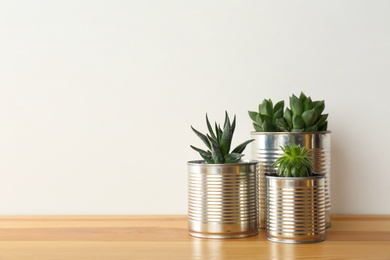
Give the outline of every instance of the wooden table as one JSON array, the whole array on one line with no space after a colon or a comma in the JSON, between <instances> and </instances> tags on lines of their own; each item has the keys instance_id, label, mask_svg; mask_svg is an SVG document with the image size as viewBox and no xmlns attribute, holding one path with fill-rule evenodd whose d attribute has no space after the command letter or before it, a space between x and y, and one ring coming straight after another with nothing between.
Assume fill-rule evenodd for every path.
<instances>
[{"instance_id":1,"label":"wooden table","mask_svg":"<svg viewBox=\"0 0 390 260\"><path fill-rule=\"evenodd\" d=\"M240 260L253 259L390 259L390 215L334 215L332 219L332 227L327 230L326 241L313 244L283 244L266 241L265 231L261 231L259 235L250 238L221 240L215 239L202 239L190 237L187 230L186 216L42 216L32 217L22 216L14 217L6 216L0 217L0 260L27 259L31 260L68 259L93 260L106 259L112 260L119 259L134 260L143 259L147 260L154 259L206 259L236 259Z\"/></svg>"}]
</instances>

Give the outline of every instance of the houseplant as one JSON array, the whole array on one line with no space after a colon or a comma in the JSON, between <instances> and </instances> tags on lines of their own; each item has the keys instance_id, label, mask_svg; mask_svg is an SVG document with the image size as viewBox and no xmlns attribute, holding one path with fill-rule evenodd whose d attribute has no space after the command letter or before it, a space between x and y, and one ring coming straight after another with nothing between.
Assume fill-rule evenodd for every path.
<instances>
[{"instance_id":1,"label":"houseplant","mask_svg":"<svg viewBox=\"0 0 390 260\"><path fill-rule=\"evenodd\" d=\"M266 175L266 212L267 216L266 221L267 239L271 241L287 243L311 243L325 240L325 195L324 176L313 174L313 168L312 159L308 154L309 150L294 144L288 144L280 148L283 152L282 156L277 159L273 165L277 168L276 175Z\"/></svg>"},{"instance_id":2,"label":"houseplant","mask_svg":"<svg viewBox=\"0 0 390 260\"><path fill-rule=\"evenodd\" d=\"M252 140L245 141L232 150L230 149L236 124L236 116L231 123L227 112L225 112L225 121L223 125L223 130L216 122L213 130L206 113L206 121L208 130L208 134L203 134L191 126L196 135L201 139L208 149L206 150L191 146L194 150L198 152L203 160L188 161L188 222L189 234L193 236L207 238L232 238L252 236L258 234L258 192L257 161L242 160L243 155L242 153L246 147Z\"/></svg>"},{"instance_id":3,"label":"houseplant","mask_svg":"<svg viewBox=\"0 0 390 260\"><path fill-rule=\"evenodd\" d=\"M274 174L277 169L272 165L282 153L281 147L287 144L298 144L302 147L306 147L309 151L309 155L313 158L313 168L314 172L325 176L326 217L326 226L331 227L331 202L330 195L331 167L330 163L331 143L331 132L327 130L328 124L328 114L322 114L325 108L325 104L324 100L314 101L302 92L299 96L292 95L289 99L289 107L284 108L284 101L278 101L274 106L271 99L264 99L259 106L258 111L248 111L249 115L252 120L255 131L251 132L251 137L255 140L252 145L252 158L259 162L258 168L259 174L259 224L260 228L265 228L265 176Z\"/></svg>"}]
</instances>

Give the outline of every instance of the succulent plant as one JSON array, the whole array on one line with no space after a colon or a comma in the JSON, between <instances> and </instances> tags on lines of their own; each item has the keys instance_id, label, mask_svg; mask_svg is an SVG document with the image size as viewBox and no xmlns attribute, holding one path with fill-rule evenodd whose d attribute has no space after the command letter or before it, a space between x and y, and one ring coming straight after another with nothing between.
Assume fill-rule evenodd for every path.
<instances>
[{"instance_id":1,"label":"succulent plant","mask_svg":"<svg viewBox=\"0 0 390 260\"><path fill-rule=\"evenodd\" d=\"M309 150L306 148L296 144L288 144L281 148L283 151L283 155L276 160L272 166L277 167L277 175L287 177L304 177L313 175L313 169L312 158L308 154Z\"/></svg>"},{"instance_id":2,"label":"succulent plant","mask_svg":"<svg viewBox=\"0 0 390 260\"><path fill-rule=\"evenodd\" d=\"M324 101L313 101L302 92L299 97L292 95L290 98L290 108L286 107L284 111L284 101L280 101L273 106L271 99L264 99L262 103L259 106L259 112L248 111L249 115L252 120L255 131L260 132L309 132L326 131L328 123L327 122L328 114L322 114L325 108L325 104Z\"/></svg>"},{"instance_id":3,"label":"succulent plant","mask_svg":"<svg viewBox=\"0 0 390 260\"><path fill-rule=\"evenodd\" d=\"M258 112L252 111L248 111L248 113L253 122L253 126L256 132L277 132L282 130L277 126L277 121L283 118L284 101L279 101L273 107L273 103L271 99L264 99L262 103L259 105Z\"/></svg>"},{"instance_id":4,"label":"succulent plant","mask_svg":"<svg viewBox=\"0 0 390 260\"><path fill-rule=\"evenodd\" d=\"M286 108L283 118L277 120L276 124L282 131L293 132L306 132L327 131L327 122L328 114L322 114L323 110L324 112L325 105L324 101L313 101L302 92L299 97L299 98L293 94L290 98L290 108Z\"/></svg>"},{"instance_id":5,"label":"succulent plant","mask_svg":"<svg viewBox=\"0 0 390 260\"><path fill-rule=\"evenodd\" d=\"M209 150L206 151L191 145L191 148L198 152L201 156L206 162L206 163L215 164L234 163L239 162L244 155L242 153L248 144L255 139L248 140L239 145L230 152L233 135L235 129L236 123L236 117L235 115L233 121L234 122L230 123L230 119L227 112L225 110L225 121L222 130L219 124L215 123L215 132L214 132L206 113L206 120L207 126L209 133L205 135L201 133L191 126L191 128L195 133L203 142Z\"/></svg>"}]
</instances>

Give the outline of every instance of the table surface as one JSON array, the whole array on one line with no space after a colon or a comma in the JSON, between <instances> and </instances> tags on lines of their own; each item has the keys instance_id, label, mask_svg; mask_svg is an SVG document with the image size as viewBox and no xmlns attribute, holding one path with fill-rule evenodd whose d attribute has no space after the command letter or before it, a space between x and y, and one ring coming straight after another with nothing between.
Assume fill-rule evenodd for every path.
<instances>
[{"instance_id":1,"label":"table surface","mask_svg":"<svg viewBox=\"0 0 390 260\"><path fill-rule=\"evenodd\" d=\"M312 244L284 244L267 241L265 231L261 230L259 236L237 239L207 239L195 238L188 235L186 216L177 216L165 215L163 216L0 216L0 260L27 259L31 260L42 259L74 259L93 260L106 259L146 260L155 259L237 259L241 260L252 259L390 259L390 215L332 215L332 227L326 230L326 241Z\"/></svg>"}]
</instances>

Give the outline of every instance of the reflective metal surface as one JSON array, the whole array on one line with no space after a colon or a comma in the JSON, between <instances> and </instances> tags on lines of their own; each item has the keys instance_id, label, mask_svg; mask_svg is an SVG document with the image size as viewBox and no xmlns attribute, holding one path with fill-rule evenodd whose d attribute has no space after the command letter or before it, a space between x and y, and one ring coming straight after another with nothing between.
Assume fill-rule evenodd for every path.
<instances>
[{"instance_id":1,"label":"reflective metal surface","mask_svg":"<svg viewBox=\"0 0 390 260\"><path fill-rule=\"evenodd\" d=\"M266 217L265 212L265 202L266 196L265 175L276 173L276 168L271 165L282 155L282 151L279 147L288 144L298 144L305 147L310 150L310 154L313 158L314 172L325 176L326 219L326 226L331 227L331 195L330 191L331 177L331 161L330 157L331 153L331 134L330 130L325 132L314 132L310 133L294 132L276 132L272 133L268 132L251 132L251 137L256 140L252 144L252 159L257 160L259 163L258 167L259 183L259 228L265 228Z\"/></svg>"},{"instance_id":2,"label":"reflective metal surface","mask_svg":"<svg viewBox=\"0 0 390 260\"><path fill-rule=\"evenodd\" d=\"M266 219L267 239L274 242L293 243L311 243L325 240L325 186L324 188L325 180L324 176L310 177L282 177L266 176L266 188L267 192L266 207Z\"/></svg>"},{"instance_id":3,"label":"reflective metal surface","mask_svg":"<svg viewBox=\"0 0 390 260\"><path fill-rule=\"evenodd\" d=\"M257 161L243 161L239 163L231 164L205 164L204 161L190 161L188 164L188 220L189 234L193 236L207 238L234 238L252 236L258 234L258 186L257 165Z\"/></svg>"}]
</instances>

